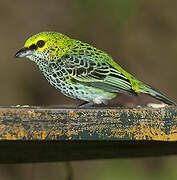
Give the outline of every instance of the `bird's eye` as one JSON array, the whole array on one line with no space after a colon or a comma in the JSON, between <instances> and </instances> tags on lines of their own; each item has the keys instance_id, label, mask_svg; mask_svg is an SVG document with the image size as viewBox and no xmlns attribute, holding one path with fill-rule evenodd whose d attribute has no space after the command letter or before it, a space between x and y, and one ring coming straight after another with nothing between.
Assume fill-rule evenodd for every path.
<instances>
[{"instance_id":1,"label":"bird's eye","mask_svg":"<svg viewBox=\"0 0 177 180\"><path fill-rule=\"evenodd\" d=\"M46 43L42 40L40 40L37 42L37 46L40 48L42 48L45 44Z\"/></svg>"},{"instance_id":2,"label":"bird's eye","mask_svg":"<svg viewBox=\"0 0 177 180\"><path fill-rule=\"evenodd\" d=\"M38 47L34 44L32 44L29 48L29 49L34 50L36 50Z\"/></svg>"}]
</instances>

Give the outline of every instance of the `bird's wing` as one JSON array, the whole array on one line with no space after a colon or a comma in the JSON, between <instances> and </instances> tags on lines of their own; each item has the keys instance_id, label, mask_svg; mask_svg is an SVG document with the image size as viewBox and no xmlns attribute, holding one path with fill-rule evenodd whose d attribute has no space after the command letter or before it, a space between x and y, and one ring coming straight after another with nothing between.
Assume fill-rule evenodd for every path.
<instances>
[{"instance_id":1,"label":"bird's wing","mask_svg":"<svg viewBox=\"0 0 177 180\"><path fill-rule=\"evenodd\" d=\"M96 60L86 56L78 56L70 55L66 54L62 59L65 65L65 67L68 72L70 77L71 77L71 81L76 82L78 82L85 85L97 88L102 89L108 92L118 92L136 94L132 89L132 86L128 78L124 75L117 69L113 67L109 64L109 61L103 60Z\"/></svg>"}]
</instances>

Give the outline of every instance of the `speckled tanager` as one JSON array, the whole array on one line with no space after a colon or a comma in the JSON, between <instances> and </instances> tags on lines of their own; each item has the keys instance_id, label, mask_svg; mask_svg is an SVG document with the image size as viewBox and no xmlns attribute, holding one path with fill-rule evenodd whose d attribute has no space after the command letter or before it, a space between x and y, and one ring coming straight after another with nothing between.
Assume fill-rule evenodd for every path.
<instances>
[{"instance_id":1,"label":"speckled tanager","mask_svg":"<svg viewBox=\"0 0 177 180\"><path fill-rule=\"evenodd\" d=\"M51 85L61 92L65 95L72 98L87 101L88 105L99 104L103 103L106 104L108 100L110 100L117 96L118 93L122 93L124 94L138 96L138 94L142 93L150 95L163 102L170 105L175 103L170 100L163 94L140 81L120 67L108 54L98 49L93 46L78 40L72 39L67 36L57 32L41 32L30 37L25 43L24 47L16 53L15 57L21 58L22 57L26 57L35 62L38 66L40 70Z\"/></svg>"}]
</instances>

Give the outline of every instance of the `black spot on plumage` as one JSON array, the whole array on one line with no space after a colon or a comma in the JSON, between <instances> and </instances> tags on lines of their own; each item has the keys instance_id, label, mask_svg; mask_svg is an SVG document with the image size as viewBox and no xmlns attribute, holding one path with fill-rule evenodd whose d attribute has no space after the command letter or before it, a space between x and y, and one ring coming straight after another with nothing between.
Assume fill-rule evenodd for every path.
<instances>
[{"instance_id":1,"label":"black spot on plumage","mask_svg":"<svg viewBox=\"0 0 177 180\"><path fill-rule=\"evenodd\" d=\"M77 58L75 58L75 63L79 63L79 59Z\"/></svg>"},{"instance_id":2,"label":"black spot on plumage","mask_svg":"<svg viewBox=\"0 0 177 180\"><path fill-rule=\"evenodd\" d=\"M72 49L72 51L76 53L77 51L78 53L78 50Z\"/></svg>"},{"instance_id":3,"label":"black spot on plumage","mask_svg":"<svg viewBox=\"0 0 177 180\"><path fill-rule=\"evenodd\" d=\"M109 73L109 70L99 69L94 70L99 73Z\"/></svg>"},{"instance_id":4,"label":"black spot on plumage","mask_svg":"<svg viewBox=\"0 0 177 180\"><path fill-rule=\"evenodd\" d=\"M102 63L103 66L107 66L107 64L106 63Z\"/></svg>"},{"instance_id":5,"label":"black spot on plumage","mask_svg":"<svg viewBox=\"0 0 177 180\"><path fill-rule=\"evenodd\" d=\"M95 52L95 55L99 56L100 54L97 52Z\"/></svg>"},{"instance_id":6,"label":"black spot on plumage","mask_svg":"<svg viewBox=\"0 0 177 180\"><path fill-rule=\"evenodd\" d=\"M73 78L70 79L72 83L77 83L77 80ZM79 88L75 87L76 90L79 90L77 89Z\"/></svg>"},{"instance_id":7,"label":"black spot on plumage","mask_svg":"<svg viewBox=\"0 0 177 180\"><path fill-rule=\"evenodd\" d=\"M84 65L84 61L83 58L80 62L80 65L83 66Z\"/></svg>"},{"instance_id":8,"label":"black spot on plumage","mask_svg":"<svg viewBox=\"0 0 177 180\"><path fill-rule=\"evenodd\" d=\"M130 80L125 77L121 74L122 75L116 74L110 74L110 76L121 79L129 83L130 83Z\"/></svg>"},{"instance_id":9,"label":"black spot on plumage","mask_svg":"<svg viewBox=\"0 0 177 180\"><path fill-rule=\"evenodd\" d=\"M91 66L88 68L87 69L89 72L93 70L93 67Z\"/></svg>"},{"instance_id":10,"label":"black spot on plumage","mask_svg":"<svg viewBox=\"0 0 177 180\"><path fill-rule=\"evenodd\" d=\"M76 66L73 64L65 64L65 68L74 68Z\"/></svg>"},{"instance_id":11,"label":"black spot on plumage","mask_svg":"<svg viewBox=\"0 0 177 180\"><path fill-rule=\"evenodd\" d=\"M82 67L77 69L77 74L79 75L86 72L86 69Z\"/></svg>"},{"instance_id":12,"label":"black spot on plumage","mask_svg":"<svg viewBox=\"0 0 177 180\"><path fill-rule=\"evenodd\" d=\"M73 76L75 76L77 71L76 69L73 69Z\"/></svg>"},{"instance_id":13,"label":"black spot on plumage","mask_svg":"<svg viewBox=\"0 0 177 180\"><path fill-rule=\"evenodd\" d=\"M56 77L56 81L59 85L60 84L61 80L57 78Z\"/></svg>"},{"instance_id":14,"label":"black spot on plumage","mask_svg":"<svg viewBox=\"0 0 177 180\"><path fill-rule=\"evenodd\" d=\"M57 72L57 74L56 72L57 76L61 76L61 72Z\"/></svg>"},{"instance_id":15,"label":"black spot on plumage","mask_svg":"<svg viewBox=\"0 0 177 180\"><path fill-rule=\"evenodd\" d=\"M84 52L87 54L85 55L90 55L92 53L89 51Z\"/></svg>"},{"instance_id":16,"label":"black spot on plumage","mask_svg":"<svg viewBox=\"0 0 177 180\"><path fill-rule=\"evenodd\" d=\"M62 69L61 72L64 73L66 72L65 69Z\"/></svg>"},{"instance_id":17,"label":"black spot on plumage","mask_svg":"<svg viewBox=\"0 0 177 180\"><path fill-rule=\"evenodd\" d=\"M92 50L92 48L90 47L88 47L87 50Z\"/></svg>"},{"instance_id":18,"label":"black spot on plumage","mask_svg":"<svg viewBox=\"0 0 177 180\"><path fill-rule=\"evenodd\" d=\"M93 61L89 61L90 65L93 66L97 65L98 64Z\"/></svg>"},{"instance_id":19,"label":"black spot on plumage","mask_svg":"<svg viewBox=\"0 0 177 180\"><path fill-rule=\"evenodd\" d=\"M58 62L60 66L64 65L63 61L58 60L57 62Z\"/></svg>"},{"instance_id":20,"label":"black spot on plumage","mask_svg":"<svg viewBox=\"0 0 177 180\"><path fill-rule=\"evenodd\" d=\"M50 82L50 78L48 77L45 78Z\"/></svg>"},{"instance_id":21,"label":"black spot on plumage","mask_svg":"<svg viewBox=\"0 0 177 180\"><path fill-rule=\"evenodd\" d=\"M57 74L53 74L53 77L56 78L57 76Z\"/></svg>"},{"instance_id":22,"label":"black spot on plumage","mask_svg":"<svg viewBox=\"0 0 177 180\"><path fill-rule=\"evenodd\" d=\"M101 68L102 66L101 62L100 64L99 62L97 65L98 68Z\"/></svg>"},{"instance_id":23,"label":"black spot on plumage","mask_svg":"<svg viewBox=\"0 0 177 180\"><path fill-rule=\"evenodd\" d=\"M49 66L53 68L57 68L58 67L56 63L50 63Z\"/></svg>"},{"instance_id":24,"label":"black spot on plumage","mask_svg":"<svg viewBox=\"0 0 177 180\"><path fill-rule=\"evenodd\" d=\"M67 69L67 71L71 74L72 73L72 69Z\"/></svg>"},{"instance_id":25,"label":"black spot on plumage","mask_svg":"<svg viewBox=\"0 0 177 180\"><path fill-rule=\"evenodd\" d=\"M73 57L71 57L67 54L63 55L63 58L67 58L65 59L72 58L73 60Z\"/></svg>"},{"instance_id":26,"label":"black spot on plumage","mask_svg":"<svg viewBox=\"0 0 177 180\"><path fill-rule=\"evenodd\" d=\"M82 53L80 52L79 51L79 55L82 55L80 56L84 55L83 51Z\"/></svg>"},{"instance_id":27,"label":"black spot on plumage","mask_svg":"<svg viewBox=\"0 0 177 180\"><path fill-rule=\"evenodd\" d=\"M94 72L91 73L91 75L92 75L99 79L103 79L107 76L103 74L100 74L94 71Z\"/></svg>"},{"instance_id":28,"label":"black spot on plumage","mask_svg":"<svg viewBox=\"0 0 177 180\"><path fill-rule=\"evenodd\" d=\"M80 50L79 53L80 54L84 54L84 50Z\"/></svg>"}]
</instances>

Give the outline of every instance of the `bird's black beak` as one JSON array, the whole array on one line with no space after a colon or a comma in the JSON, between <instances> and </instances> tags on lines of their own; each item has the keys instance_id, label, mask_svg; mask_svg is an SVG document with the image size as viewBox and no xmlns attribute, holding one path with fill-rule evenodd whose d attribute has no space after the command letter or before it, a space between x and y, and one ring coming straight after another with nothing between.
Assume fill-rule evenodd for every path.
<instances>
[{"instance_id":1,"label":"bird's black beak","mask_svg":"<svg viewBox=\"0 0 177 180\"><path fill-rule=\"evenodd\" d=\"M14 57L16 58L20 58L28 56L33 54L34 51L26 47L23 48L16 53Z\"/></svg>"}]
</instances>

